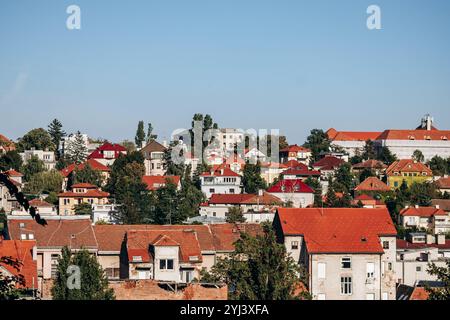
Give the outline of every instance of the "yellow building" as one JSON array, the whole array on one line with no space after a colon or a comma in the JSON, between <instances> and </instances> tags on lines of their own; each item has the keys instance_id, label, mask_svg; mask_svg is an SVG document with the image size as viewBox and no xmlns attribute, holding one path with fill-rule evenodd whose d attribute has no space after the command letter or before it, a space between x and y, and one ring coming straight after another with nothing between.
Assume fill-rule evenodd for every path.
<instances>
[{"instance_id":1,"label":"yellow building","mask_svg":"<svg viewBox=\"0 0 450 320\"><path fill-rule=\"evenodd\" d=\"M415 161L411 159L404 159L396 161L390 165L386 171L387 178L387 182L388 186L392 189L396 189L400 187L404 180L409 187L414 183L421 183L432 180L433 174L431 169L425 165L419 162Z\"/></svg>"},{"instance_id":2,"label":"yellow building","mask_svg":"<svg viewBox=\"0 0 450 320\"><path fill-rule=\"evenodd\" d=\"M102 191L94 185L87 183L81 183L72 185L71 191L61 192L63 193L58 194L59 202L59 215L75 215L74 206L83 203L88 203L92 205L97 204L103 205L108 203L109 193Z\"/></svg>"}]
</instances>

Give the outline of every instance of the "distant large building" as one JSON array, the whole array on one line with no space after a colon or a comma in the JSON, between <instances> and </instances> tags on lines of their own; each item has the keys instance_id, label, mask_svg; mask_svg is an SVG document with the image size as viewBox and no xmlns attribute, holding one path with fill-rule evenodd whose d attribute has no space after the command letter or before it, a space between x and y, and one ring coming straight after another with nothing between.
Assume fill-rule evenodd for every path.
<instances>
[{"instance_id":1,"label":"distant large building","mask_svg":"<svg viewBox=\"0 0 450 320\"><path fill-rule=\"evenodd\" d=\"M372 140L377 148L388 147L392 153L396 155L399 159L410 159L415 150L420 150L423 154L426 161L437 155L444 158L450 158L450 130L440 130L433 126L433 119L430 115L426 115L421 121L421 123L416 129L410 130L403 130L391 129L380 132L361 132L339 131L332 128L327 131L327 135L334 145L341 147L352 156L361 151L367 140Z\"/></svg>"}]
</instances>

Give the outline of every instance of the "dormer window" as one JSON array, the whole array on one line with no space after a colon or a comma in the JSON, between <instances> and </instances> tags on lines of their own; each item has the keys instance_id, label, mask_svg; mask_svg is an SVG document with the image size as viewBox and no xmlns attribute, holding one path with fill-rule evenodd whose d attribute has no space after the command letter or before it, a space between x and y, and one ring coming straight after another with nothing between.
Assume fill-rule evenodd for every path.
<instances>
[{"instance_id":1,"label":"dormer window","mask_svg":"<svg viewBox=\"0 0 450 320\"><path fill-rule=\"evenodd\" d=\"M161 259L160 262L160 270L173 270L174 268L174 260L172 259Z\"/></svg>"},{"instance_id":2,"label":"dormer window","mask_svg":"<svg viewBox=\"0 0 450 320\"><path fill-rule=\"evenodd\" d=\"M415 137L411 135L407 138L409 138L409 140L415 140Z\"/></svg>"},{"instance_id":3,"label":"dormer window","mask_svg":"<svg viewBox=\"0 0 450 320\"><path fill-rule=\"evenodd\" d=\"M132 259L133 262L142 262L142 257L140 256L133 256Z\"/></svg>"}]
</instances>

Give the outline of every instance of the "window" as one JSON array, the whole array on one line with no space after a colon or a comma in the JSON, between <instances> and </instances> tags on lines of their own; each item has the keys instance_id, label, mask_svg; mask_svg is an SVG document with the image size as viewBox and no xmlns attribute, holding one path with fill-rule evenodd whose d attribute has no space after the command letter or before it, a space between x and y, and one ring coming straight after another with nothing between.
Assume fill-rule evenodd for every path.
<instances>
[{"instance_id":1,"label":"window","mask_svg":"<svg viewBox=\"0 0 450 320\"><path fill-rule=\"evenodd\" d=\"M26 240L26 234L21 234L21 240Z\"/></svg>"},{"instance_id":2,"label":"window","mask_svg":"<svg viewBox=\"0 0 450 320\"><path fill-rule=\"evenodd\" d=\"M343 257L345 258L341 258L341 268L344 269L351 269L351 258L349 257Z\"/></svg>"},{"instance_id":3,"label":"window","mask_svg":"<svg viewBox=\"0 0 450 320\"><path fill-rule=\"evenodd\" d=\"M399 184L396 180L394 183L394 187L398 187L399 185Z\"/></svg>"},{"instance_id":4,"label":"window","mask_svg":"<svg viewBox=\"0 0 450 320\"><path fill-rule=\"evenodd\" d=\"M291 244L291 249L293 250L297 250L299 245L299 242L297 241L292 241Z\"/></svg>"},{"instance_id":5,"label":"window","mask_svg":"<svg viewBox=\"0 0 450 320\"><path fill-rule=\"evenodd\" d=\"M341 277L341 294L344 295L351 295L352 293L352 278L350 277Z\"/></svg>"},{"instance_id":6,"label":"window","mask_svg":"<svg viewBox=\"0 0 450 320\"><path fill-rule=\"evenodd\" d=\"M106 276L110 279L116 279L120 278L120 268L105 268L105 272Z\"/></svg>"},{"instance_id":7,"label":"window","mask_svg":"<svg viewBox=\"0 0 450 320\"><path fill-rule=\"evenodd\" d=\"M174 259L161 259L160 262L160 270L172 270L174 269L173 260Z\"/></svg>"},{"instance_id":8,"label":"window","mask_svg":"<svg viewBox=\"0 0 450 320\"><path fill-rule=\"evenodd\" d=\"M215 193L215 189L214 188L210 188L209 191L211 193Z\"/></svg>"},{"instance_id":9,"label":"window","mask_svg":"<svg viewBox=\"0 0 450 320\"><path fill-rule=\"evenodd\" d=\"M382 295L382 300L388 300L388 292L383 292Z\"/></svg>"},{"instance_id":10,"label":"window","mask_svg":"<svg viewBox=\"0 0 450 320\"><path fill-rule=\"evenodd\" d=\"M389 241L383 241L383 249L389 249Z\"/></svg>"},{"instance_id":11,"label":"window","mask_svg":"<svg viewBox=\"0 0 450 320\"><path fill-rule=\"evenodd\" d=\"M374 278L375 266L375 264L371 262L368 262L366 266L367 278Z\"/></svg>"},{"instance_id":12,"label":"window","mask_svg":"<svg viewBox=\"0 0 450 320\"><path fill-rule=\"evenodd\" d=\"M367 293L366 296L366 300L375 300L375 294L373 293Z\"/></svg>"},{"instance_id":13,"label":"window","mask_svg":"<svg viewBox=\"0 0 450 320\"><path fill-rule=\"evenodd\" d=\"M322 293L319 293L317 296L317 300L326 300L326 295Z\"/></svg>"},{"instance_id":14,"label":"window","mask_svg":"<svg viewBox=\"0 0 450 320\"><path fill-rule=\"evenodd\" d=\"M390 261L388 264L388 271L392 271L392 264Z\"/></svg>"},{"instance_id":15,"label":"window","mask_svg":"<svg viewBox=\"0 0 450 320\"><path fill-rule=\"evenodd\" d=\"M421 272L422 271L422 267L421 266L417 266L416 268L416 272Z\"/></svg>"},{"instance_id":16,"label":"window","mask_svg":"<svg viewBox=\"0 0 450 320\"><path fill-rule=\"evenodd\" d=\"M326 263L320 263L319 261L318 266L318 279L325 279L326 277Z\"/></svg>"}]
</instances>

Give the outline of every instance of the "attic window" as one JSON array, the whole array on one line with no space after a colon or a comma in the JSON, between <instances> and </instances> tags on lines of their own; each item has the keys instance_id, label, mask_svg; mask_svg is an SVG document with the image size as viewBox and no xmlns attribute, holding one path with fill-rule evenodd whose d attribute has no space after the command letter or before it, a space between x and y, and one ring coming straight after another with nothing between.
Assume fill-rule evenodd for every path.
<instances>
[{"instance_id":1,"label":"attic window","mask_svg":"<svg viewBox=\"0 0 450 320\"><path fill-rule=\"evenodd\" d=\"M367 238L363 236L362 238L361 236L361 242L367 242Z\"/></svg>"},{"instance_id":2,"label":"attic window","mask_svg":"<svg viewBox=\"0 0 450 320\"><path fill-rule=\"evenodd\" d=\"M71 239L75 239L75 234L71 234Z\"/></svg>"},{"instance_id":3,"label":"attic window","mask_svg":"<svg viewBox=\"0 0 450 320\"><path fill-rule=\"evenodd\" d=\"M142 257L140 256L133 256L132 259L133 262L142 262Z\"/></svg>"},{"instance_id":4,"label":"attic window","mask_svg":"<svg viewBox=\"0 0 450 320\"><path fill-rule=\"evenodd\" d=\"M25 223L20 223L19 226L19 228L25 228Z\"/></svg>"},{"instance_id":5,"label":"attic window","mask_svg":"<svg viewBox=\"0 0 450 320\"><path fill-rule=\"evenodd\" d=\"M447 140L449 139L445 136L442 136L441 139L446 141Z\"/></svg>"},{"instance_id":6,"label":"attic window","mask_svg":"<svg viewBox=\"0 0 450 320\"><path fill-rule=\"evenodd\" d=\"M189 256L189 261L199 261L199 257L197 256Z\"/></svg>"},{"instance_id":7,"label":"attic window","mask_svg":"<svg viewBox=\"0 0 450 320\"><path fill-rule=\"evenodd\" d=\"M415 140L415 137L411 135L408 137L410 140Z\"/></svg>"},{"instance_id":8,"label":"attic window","mask_svg":"<svg viewBox=\"0 0 450 320\"><path fill-rule=\"evenodd\" d=\"M429 136L425 136L425 140L431 140L431 137Z\"/></svg>"}]
</instances>

